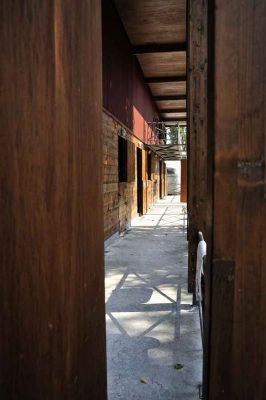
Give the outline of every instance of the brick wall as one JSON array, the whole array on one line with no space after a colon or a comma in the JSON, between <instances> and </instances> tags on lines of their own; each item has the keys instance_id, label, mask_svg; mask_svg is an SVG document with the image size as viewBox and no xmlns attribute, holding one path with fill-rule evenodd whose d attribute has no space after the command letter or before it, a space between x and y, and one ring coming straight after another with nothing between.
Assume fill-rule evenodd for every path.
<instances>
[{"instance_id":1,"label":"brick wall","mask_svg":"<svg viewBox=\"0 0 266 400\"><path fill-rule=\"evenodd\" d=\"M159 185L160 177L159 158L152 153L151 164L151 180L148 180L147 169L147 151L143 143L131 133L132 132L116 119L113 115L104 110L103 115L103 186L104 208L104 223L105 239L117 232L122 232L129 226L132 219L138 216L137 207L137 147L142 148L142 174L143 196L143 213L146 213L151 206L159 199ZM119 182L118 167L118 139L119 135L124 137L127 141L128 158L127 162L128 178L128 182Z\"/></svg>"}]
</instances>

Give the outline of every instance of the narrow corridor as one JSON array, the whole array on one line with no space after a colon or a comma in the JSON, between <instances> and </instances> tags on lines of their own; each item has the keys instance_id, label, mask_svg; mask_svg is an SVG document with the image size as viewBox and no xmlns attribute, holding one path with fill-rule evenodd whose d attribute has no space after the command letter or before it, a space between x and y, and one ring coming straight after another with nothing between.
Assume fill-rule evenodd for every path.
<instances>
[{"instance_id":1,"label":"narrow corridor","mask_svg":"<svg viewBox=\"0 0 266 400\"><path fill-rule=\"evenodd\" d=\"M202 370L202 351L198 311L192 304L192 296L187 293L187 247L185 222L182 205L179 201L179 196L168 196L153 207L147 215L133 220L131 230L123 236L112 241L106 248L106 310L108 377L108 400L126 399L147 400L198 399ZM182 369L175 369L176 364L181 364Z\"/></svg>"}]
</instances>

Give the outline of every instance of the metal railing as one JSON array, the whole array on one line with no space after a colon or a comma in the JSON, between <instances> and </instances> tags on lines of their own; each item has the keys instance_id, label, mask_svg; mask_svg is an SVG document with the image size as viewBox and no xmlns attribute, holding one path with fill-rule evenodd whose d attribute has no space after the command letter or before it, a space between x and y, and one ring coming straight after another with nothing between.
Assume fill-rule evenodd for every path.
<instances>
[{"instance_id":1,"label":"metal railing","mask_svg":"<svg viewBox=\"0 0 266 400\"><path fill-rule=\"evenodd\" d=\"M182 142L180 142L180 139L178 133L174 134L166 127L164 122L152 122L148 123L150 129L146 136L146 143L149 145L174 145L178 146L178 150L186 152L187 148L187 147L186 143Z\"/></svg>"}]
</instances>

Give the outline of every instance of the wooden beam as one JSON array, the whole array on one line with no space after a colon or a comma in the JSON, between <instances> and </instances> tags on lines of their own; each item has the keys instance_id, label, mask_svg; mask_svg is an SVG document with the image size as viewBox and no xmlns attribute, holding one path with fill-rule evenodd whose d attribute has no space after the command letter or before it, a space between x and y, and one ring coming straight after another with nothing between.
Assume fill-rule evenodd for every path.
<instances>
[{"instance_id":1,"label":"wooden beam","mask_svg":"<svg viewBox=\"0 0 266 400\"><path fill-rule=\"evenodd\" d=\"M187 47L186 43L172 43L170 44L150 44L146 45L134 46L132 48L132 52L134 55L152 53L173 52L182 52L186 51Z\"/></svg>"},{"instance_id":2,"label":"wooden beam","mask_svg":"<svg viewBox=\"0 0 266 400\"><path fill-rule=\"evenodd\" d=\"M188 288L189 292L194 292L195 286L196 262L197 257L198 231L202 231L205 238L207 233L206 228L206 222L207 180L207 87L205 83L207 79L207 8L205 0L200 0L197 2L190 2L189 20L188 67L190 73L187 87L189 95L187 102L188 113L189 117L188 122L188 182L188 206L189 220L188 239L189 243L188 272ZM199 26L203 26L204 30L199 30Z\"/></svg>"},{"instance_id":3,"label":"wooden beam","mask_svg":"<svg viewBox=\"0 0 266 400\"><path fill-rule=\"evenodd\" d=\"M173 124L178 122L182 122L182 123L187 122L187 118L184 118L183 122L181 119L181 117L179 120L171 121L161 121L167 126L169 123L172 127Z\"/></svg>"},{"instance_id":4,"label":"wooden beam","mask_svg":"<svg viewBox=\"0 0 266 400\"><path fill-rule=\"evenodd\" d=\"M169 101L176 100L186 100L187 97L186 94L184 95L171 95L157 96L153 96L153 100L158 101L167 101L171 100Z\"/></svg>"},{"instance_id":5,"label":"wooden beam","mask_svg":"<svg viewBox=\"0 0 266 400\"><path fill-rule=\"evenodd\" d=\"M167 122L180 122L178 121L182 122L187 121L187 118L185 117L177 117L175 118L163 118L163 123L164 121Z\"/></svg>"},{"instance_id":6,"label":"wooden beam","mask_svg":"<svg viewBox=\"0 0 266 400\"><path fill-rule=\"evenodd\" d=\"M176 113L187 112L187 109L185 108L175 108L171 109L159 109L159 114L172 113Z\"/></svg>"},{"instance_id":7,"label":"wooden beam","mask_svg":"<svg viewBox=\"0 0 266 400\"><path fill-rule=\"evenodd\" d=\"M186 76L170 76L168 77L146 77L145 79L145 83L149 84L150 83L163 83L180 82L186 82L187 79Z\"/></svg>"},{"instance_id":8,"label":"wooden beam","mask_svg":"<svg viewBox=\"0 0 266 400\"><path fill-rule=\"evenodd\" d=\"M171 127L175 126L175 124L170 122L169 122L166 124L164 125L168 128L172 128ZM185 124L181 126L186 126L186 124Z\"/></svg>"}]
</instances>

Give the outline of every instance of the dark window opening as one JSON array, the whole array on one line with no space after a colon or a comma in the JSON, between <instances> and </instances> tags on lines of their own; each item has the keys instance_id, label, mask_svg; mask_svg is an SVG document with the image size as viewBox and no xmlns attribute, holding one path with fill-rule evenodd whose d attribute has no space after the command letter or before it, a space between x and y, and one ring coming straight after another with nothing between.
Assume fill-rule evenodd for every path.
<instances>
[{"instance_id":1,"label":"dark window opening","mask_svg":"<svg viewBox=\"0 0 266 400\"><path fill-rule=\"evenodd\" d=\"M119 178L119 182L127 182L128 175L127 166L127 140L119 136L118 139L118 162Z\"/></svg>"},{"instance_id":2,"label":"dark window opening","mask_svg":"<svg viewBox=\"0 0 266 400\"><path fill-rule=\"evenodd\" d=\"M147 163L147 170L148 180L151 180L152 178L152 155L151 153L149 154L148 152Z\"/></svg>"}]
</instances>

